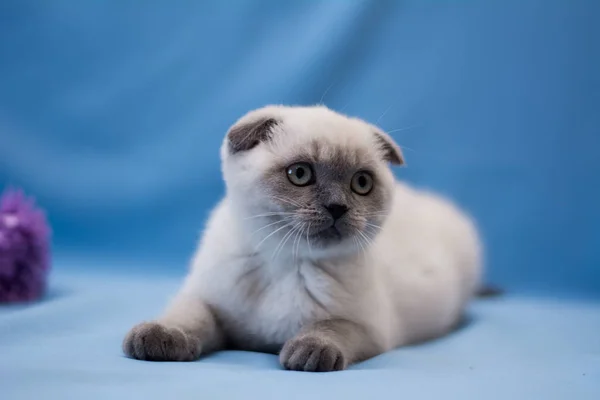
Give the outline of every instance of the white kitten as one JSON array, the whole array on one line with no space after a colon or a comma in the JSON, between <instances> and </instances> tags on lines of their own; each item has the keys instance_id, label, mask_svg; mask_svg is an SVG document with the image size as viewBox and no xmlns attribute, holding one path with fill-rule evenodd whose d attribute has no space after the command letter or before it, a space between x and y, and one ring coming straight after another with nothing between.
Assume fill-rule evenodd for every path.
<instances>
[{"instance_id":1,"label":"white kitten","mask_svg":"<svg viewBox=\"0 0 600 400\"><path fill-rule=\"evenodd\" d=\"M138 325L129 332L123 343L125 354L135 358L149 360L195 360L202 354L224 348L279 352L282 365L289 370L327 371L344 369L348 365L400 346L445 334L457 325L468 301L479 284L481 269L480 246L477 233L471 221L449 202L395 181L387 163L403 164L402 152L389 136L376 127L361 120L343 116L323 107L294 107L272 106L251 112L239 120L229 131L221 150L227 195L213 212L183 287L163 316L156 321Z\"/></svg>"}]
</instances>

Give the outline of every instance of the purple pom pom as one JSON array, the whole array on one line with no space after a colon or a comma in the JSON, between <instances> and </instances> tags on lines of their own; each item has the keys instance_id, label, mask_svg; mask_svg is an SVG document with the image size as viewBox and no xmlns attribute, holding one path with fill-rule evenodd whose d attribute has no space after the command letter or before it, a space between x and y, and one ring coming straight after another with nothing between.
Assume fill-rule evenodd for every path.
<instances>
[{"instance_id":1,"label":"purple pom pom","mask_svg":"<svg viewBox=\"0 0 600 400\"><path fill-rule=\"evenodd\" d=\"M0 199L0 302L23 302L37 299L45 292L49 268L50 230L43 212L35 207L34 200L27 198L21 191L7 190Z\"/></svg>"}]
</instances>

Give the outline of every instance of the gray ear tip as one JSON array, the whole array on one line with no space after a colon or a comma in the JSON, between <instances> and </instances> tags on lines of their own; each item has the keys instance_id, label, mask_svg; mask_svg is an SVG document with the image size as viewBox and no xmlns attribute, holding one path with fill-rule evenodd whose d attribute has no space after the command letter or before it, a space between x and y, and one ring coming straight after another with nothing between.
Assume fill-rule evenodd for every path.
<instances>
[{"instance_id":1,"label":"gray ear tip","mask_svg":"<svg viewBox=\"0 0 600 400\"><path fill-rule=\"evenodd\" d=\"M406 166L406 164L403 158L396 156L394 156L390 161L392 164L398 166L402 167Z\"/></svg>"},{"instance_id":2,"label":"gray ear tip","mask_svg":"<svg viewBox=\"0 0 600 400\"><path fill-rule=\"evenodd\" d=\"M233 126L229 131L227 135L230 153L233 154L243 151L251 150L262 142L269 140L271 137L273 127L281 122L272 117L259 118L261 119L248 122L241 122Z\"/></svg>"},{"instance_id":3,"label":"gray ear tip","mask_svg":"<svg viewBox=\"0 0 600 400\"><path fill-rule=\"evenodd\" d=\"M390 136L384 133L379 131L375 131L375 136L380 147L383 152L384 159L394 165L403 166L405 165L405 160L401 149L394 141Z\"/></svg>"}]
</instances>

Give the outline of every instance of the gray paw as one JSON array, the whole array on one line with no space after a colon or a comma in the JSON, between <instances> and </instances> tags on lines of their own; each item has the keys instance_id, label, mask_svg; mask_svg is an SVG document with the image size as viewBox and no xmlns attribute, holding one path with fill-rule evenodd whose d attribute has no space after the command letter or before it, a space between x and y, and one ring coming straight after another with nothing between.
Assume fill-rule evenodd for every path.
<instances>
[{"instance_id":1,"label":"gray paw","mask_svg":"<svg viewBox=\"0 0 600 400\"><path fill-rule=\"evenodd\" d=\"M194 338L179 328L171 327L167 327L154 322L139 324L132 328L126 336L123 342L123 351L129 357L141 360L156 361L191 361L199 358L201 351L201 344L199 340Z\"/></svg>"},{"instance_id":2,"label":"gray paw","mask_svg":"<svg viewBox=\"0 0 600 400\"><path fill-rule=\"evenodd\" d=\"M347 366L347 361L339 346L327 339L314 335L309 335L290 339L286 342L280 354L280 361L283 367L289 370L317 372L324 372L344 370Z\"/></svg>"}]
</instances>

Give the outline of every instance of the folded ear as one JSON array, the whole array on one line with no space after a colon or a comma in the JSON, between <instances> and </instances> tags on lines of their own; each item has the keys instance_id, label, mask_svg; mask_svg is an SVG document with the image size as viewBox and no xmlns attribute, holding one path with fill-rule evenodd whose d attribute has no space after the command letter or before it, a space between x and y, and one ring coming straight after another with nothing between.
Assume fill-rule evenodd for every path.
<instances>
[{"instance_id":1,"label":"folded ear","mask_svg":"<svg viewBox=\"0 0 600 400\"><path fill-rule=\"evenodd\" d=\"M243 118L231 128L227 134L229 145L229 150L231 154L252 149L262 142L269 140L272 134L272 128L280 122L272 117L261 116L257 118Z\"/></svg>"},{"instance_id":2,"label":"folded ear","mask_svg":"<svg viewBox=\"0 0 600 400\"><path fill-rule=\"evenodd\" d=\"M390 136L384 132L378 129L376 129L374 133L375 134L376 140L382 151L385 160L395 165L405 165L404 157L400 148Z\"/></svg>"}]
</instances>

